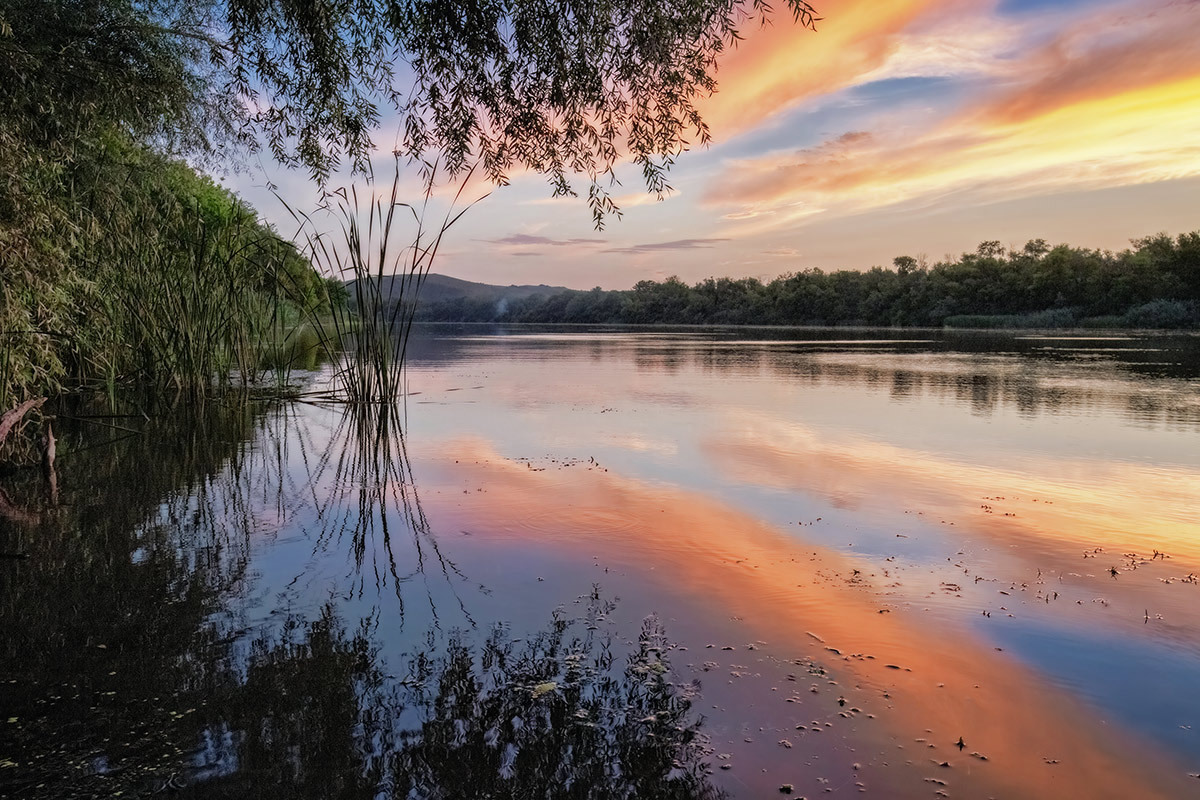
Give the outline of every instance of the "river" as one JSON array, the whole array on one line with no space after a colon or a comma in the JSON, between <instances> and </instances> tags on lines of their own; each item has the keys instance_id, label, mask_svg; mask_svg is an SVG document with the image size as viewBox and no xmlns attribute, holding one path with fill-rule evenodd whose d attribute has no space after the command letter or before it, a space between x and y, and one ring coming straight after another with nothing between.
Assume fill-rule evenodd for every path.
<instances>
[{"instance_id":1,"label":"river","mask_svg":"<svg viewBox=\"0 0 1200 800\"><path fill-rule=\"evenodd\" d=\"M425 325L408 344L407 399L400 408L356 413L309 398L99 411L84 403L60 403L58 476L53 496L36 470L0 477L0 703L0 785L14 796L379 797L1190 797L1200 786L1200 337L1139 334L1068 335L836 329L659 329ZM328 379L328 372L292 375L309 387Z\"/></svg>"}]
</instances>

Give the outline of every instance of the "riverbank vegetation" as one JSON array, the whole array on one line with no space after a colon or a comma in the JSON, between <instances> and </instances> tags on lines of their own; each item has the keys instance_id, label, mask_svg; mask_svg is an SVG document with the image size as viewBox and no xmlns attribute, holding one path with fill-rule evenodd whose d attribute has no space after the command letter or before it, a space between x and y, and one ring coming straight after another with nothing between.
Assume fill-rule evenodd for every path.
<instances>
[{"instance_id":1,"label":"riverbank vegetation","mask_svg":"<svg viewBox=\"0 0 1200 800\"><path fill-rule=\"evenodd\" d=\"M197 164L211 160L222 146L235 146L240 135L221 105L229 100L201 77L213 62L204 42L157 23L145 8L119 1L62 3L38 1L0 12L0 72L13 77L0 86L0 383L0 410L26 399L84 385L113 389L119 384L190 391L252 372L263 349L286 350L299 319L342 295L341 286L321 279L292 246L259 221L254 210L181 159L187 153Z\"/></svg>"},{"instance_id":2,"label":"riverbank vegetation","mask_svg":"<svg viewBox=\"0 0 1200 800\"><path fill-rule=\"evenodd\" d=\"M345 297L340 282L323 280L295 248L259 221L251 207L185 165L124 142L118 161L100 166L112 174L81 199L63 191L46 214L45 225L56 225L55 216L71 219L66 235L49 235L29 228L5 231L7 240L24 251L26 259L12 262L0 293L0 329L4 338L3 368L0 372L0 408L27 395L52 393L68 386L96 385L111 390L121 383L188 391L252 377L269 357L276 366L287 360L279 356L302 331L303 320Z\"/></svg>"},{"instance_id":3,"label":"riverbank vegetation","mask_svg":"<svg viewBox=\"0 0 1200 800\"><path fill-rule=\"evenodd\" d=\"M630 290L571 291L507 300L504 304L461 298L422 305L417 318L428 321L568 323L933 326L988 328L1200 328L1200 231L1173 237L1163 234L1134 241L1132 247L1117 253L1032 241L1018 249L1006 249L996 241L982 243L975 251L928 266L922 258L896 257L892 269L822 271L816 268L787 274L765 283L755 278L711 278L689 285L673 276L664 281L640 281Z\"/></svg>"},{"instance_id":4,"label":"riverbank vegetation","mask_svg":"<svg viewBox=\"0 0 1200 800\"><path fill-rule=\"evenodd\" d=\"M316 304L338 301L342 284L320 281L293 248L256 220L253 211L192 168L237 165L262 152L284 166L305 170L320 187L342 168L369 183L376 146L371 137L386 112L402 120L393 153L416 169L437 162L452 180L477 170L495 185L516 169L546 174L554 195L575 195L572 179L582 179L597 226L618 210L608 193L615 165L628 158L641 170L648 190L662 196L673 158L710 135L695 105L714 90L717 58L739 39L738 28L766 18L767 5L719 0L620 0L566 15L547 5L468 3L452 15L439 5L376 0L346 5L260 1L33 0L0 5L0 73L10 77L0 88L0 409L70 387L127 383L188 391L245 377L263 348L288 351L287 321L311 315ZM804 0L787 0L793 20L812 28L816 15Z\"/></svg>"}]
</instances>

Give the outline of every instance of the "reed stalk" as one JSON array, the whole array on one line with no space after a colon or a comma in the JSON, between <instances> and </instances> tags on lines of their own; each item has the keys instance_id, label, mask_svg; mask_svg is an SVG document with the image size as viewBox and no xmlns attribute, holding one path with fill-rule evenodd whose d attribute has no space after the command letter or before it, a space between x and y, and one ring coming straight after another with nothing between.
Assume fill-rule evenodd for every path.
<instances>
[{"instance_id":1,"label":"reed stalk","mask_svg":"<svg viewBox=\"0 0 1200 800\"><path fill-rule=\"evenodd\" d=\"M334 381L337 400L355 405L393 402L404 395L404 368L408 340L413 324L419 292L435 261L445 235L482 196L461 206L462 198L475 168L469 169L460 182L449 207L435 228L427 224L437 176L437 162L425 165L425 186L420 204L401 201L401 170L397 163L389 194L361 199L357 185L326 193L318 210L337 221L334 232L320 232L312 216L279 199L298 224L304 253L319 273L345 282L350 291L350 303L341 309L331 304L326 317L310 313L311 324L325 348L335 360Z\"/></svg>"}]
</instances>

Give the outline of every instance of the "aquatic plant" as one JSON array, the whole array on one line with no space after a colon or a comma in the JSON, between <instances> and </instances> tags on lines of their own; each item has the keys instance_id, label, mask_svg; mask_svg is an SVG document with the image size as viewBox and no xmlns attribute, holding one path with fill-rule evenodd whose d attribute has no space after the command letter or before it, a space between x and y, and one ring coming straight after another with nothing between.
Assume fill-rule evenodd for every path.
<instances>
[{"instance_id":1,"label":"aquatic plant","mask_svg":"<svg viewBox=\"0 0 1200 800\"><path fill-rule=\"evenodd\" d=\"M404 394L404 363L408 339L415 316L418 293L437 256L445 234L471 207L488 195L483 195L460 207L474 169L459 178L454 196L437 227L427 227L438 178L437 162L422 165L423 197L419 204L404 202L400 196L402 172L398 160L389 193L377 194L373 182L367 182L362 199L357 184L326 193L318 213L337 222L335 233L323 232L313 215L298 210L280 198L300 227L299 233L307 245L302 250L316 269L327 277L344 281L349 289L349 302L340 307L328 306L326 314L311 314L312 325L336 363L334 377L338 400L354 404L392 402Z\"/></svg>"}]
</instances>

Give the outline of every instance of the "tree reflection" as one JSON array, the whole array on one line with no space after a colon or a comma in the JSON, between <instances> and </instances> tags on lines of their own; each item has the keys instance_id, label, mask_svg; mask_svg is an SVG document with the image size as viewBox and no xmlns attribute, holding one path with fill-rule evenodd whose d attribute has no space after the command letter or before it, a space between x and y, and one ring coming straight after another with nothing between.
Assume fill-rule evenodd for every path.
<instances>
[{"instance_id":1,"label":"tree reflection","mask_svg":"<svg viewBox=\"0 0 1200 800\"><path fill-rule=\"evenodd\" d=\"M518 644L496 629L478 649L461 636L449 636L444 649L419 652L408 657L400 678L389 677L371 641L371 621L349 635L329 607L312 623L291 622L276 643L256 642L243 679L231 681L220 697L223 714L209 723L204 740L227 744L208 748L196 776L205 796L496 798L705 798L722 796L708 781L707 752L698 719L691 712L690 688L672 684L669 654L673 647L658 622L649 618L620 668L615 668L611 636L595 634L606 606L594 592L587 617L573 621L557 616L547 628Z\"/></svg>"},{"instance_id":2,"label":"tree reflection","mask_svg":"<svg viewBox=\"0 0 1200 800\"><path fill-rule=\"evenodd\" d=\"M177 795L203 797L567 797L711 797L699 720L691 711L691 689L671 683L670 644L658 623L648 619L637 642L627 647L604 626L611 607L593 593L580 620L555 615L545 630L521 640L500 629L480 634L459 598L468 632L444 633L428 574L440 574L450 588L466 579L440 549L420 506L396 408L312 418L298 405L216 403L122 423L138 432L117 437L61 415L60 497L51 503L36 472L8 475L3 484L11 514L0 519L0 552L22 555L0 562L0 725L0 796L49 798ZM281 613L299 597L284 591L255 611L263 542L283 532L306 534L315 557L345 551L356 584L314 613ZM411 585L419 585L430 603L427 631L403 658L384 659L381 647L396 651L397 616L383 601L394 594L401 615Z\"/></svg>"},{"instance_id":3,"label":"tree reflection","mask_svg":"<svg viewBox=\"0 0 1200 800\"><path fill-rule=\"evenodd\" d=\"M188 695L183 687L217 658L216 634L206 620L245 579L249 555L248 530L224 522L247 515L244 494L225 495L227 469L244 461L242 444L262 422L245 407L212 404L140 421L138 436L71 425L60 411L59 498L51 505L36 470L8 475L5 482L8 500L24 516L0 518L0 550L20 556L0 562L0 698L5 746L0 755L0 795L56 797L110 796L115 781L136 785L178 761L180 743L189 723L187 711L205 699Z\"/></svg>"},{"instance_id":4,"label":"tree reflection","mask_svg":"<svg viewBox=\"0 0 1200 800\"><path fill-rule=\"evenodd\" d=\"M646 329L633 338L626 331L595 326L551 327L497 325L480 328L439 327L434 335L414 336L409 363L471 361L481 357L481 337L491 336L498 358L519 351L521 360L572 358L589 362L631 362L637 370L675 374L688 370L728 377L756 377L766 373L787 384L860 388L872 392L888 391L895 402L941 399L981 416L1013 410L1026 415L1057 415L1102 408L1136 421L1200 428L1200 409L1179 386L1200 376L1200 338L1185 335L1115 334L1104 342L1067 336L1057 339L1015 333L953 330L912 330L825 328L772 328ZM531 334L554 332L552 341Z\"/></svg>"}]
</instances>

